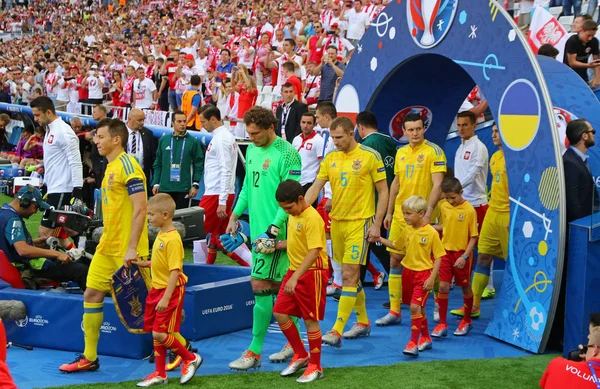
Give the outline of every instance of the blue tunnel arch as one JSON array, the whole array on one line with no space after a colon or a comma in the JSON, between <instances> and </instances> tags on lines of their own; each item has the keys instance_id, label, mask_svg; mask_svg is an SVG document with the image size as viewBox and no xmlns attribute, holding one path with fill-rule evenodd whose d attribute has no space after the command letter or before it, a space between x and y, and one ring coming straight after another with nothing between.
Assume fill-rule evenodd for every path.
<instances>
[{"instance_id":1,"label":"blue tunnel arch","mask_svg":"<svg viewBox=\"0 0 600 389\"><path fill-rule=\"evenodd\" d=\"M543 352L550 330L560 287L565 237L565 193L562 160L550 96L536 58L508 14L495 1L439 0L396 0L388 5L373 22L358 45L342 79L335 103L339 113L351 117L364 110L370 110L377 116L380 128L402 142L393 121L405 110L415 106L426 110L430 121L425 137L443 147L450 126L462 102L474 85L478 85L485 95L493 115L498 121L506 159L511 203L511 220L509 249L504 280L486 334L533 352Z\"/></svg>"}]
</instances>

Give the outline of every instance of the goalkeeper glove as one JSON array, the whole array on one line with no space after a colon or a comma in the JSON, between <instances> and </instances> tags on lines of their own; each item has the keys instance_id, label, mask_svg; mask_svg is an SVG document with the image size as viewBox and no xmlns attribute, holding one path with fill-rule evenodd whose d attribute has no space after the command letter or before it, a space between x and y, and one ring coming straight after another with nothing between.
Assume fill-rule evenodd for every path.
<instances>
[{"instance_id":1,"label":"goalkeeper glove","mask_svg":"<svg viewBox=\"0 0 600 389\"><path fill-rule=\"evenodd\" d=\"M82 200L83 198L83 191L82 187L74 187L73 190L72 195L72 199L78 200Z\"/></svg>"},{"instance_id":2,"label":"goalkeeper glove","mask_svg":"<svg viewBox=\"0 0 600 389\"><path fill-rule=\"evenodd\" d=\"M268 228L266 232L258 236L256 240L253 243L254 251L257 253L269 254L275 251L276 238L278 234L280 229L276 225L272 224Z\"/></svg>"},{"instance_id":3,"label":"goalkeeper glove","mask_svg":"<svg viewBox=\"0 0 600 389\"><path fill-rule=\"evenodd\" d=\"M224 234L220 236L220 240L223 247L227 252L232 252L236 249L243 244L248 242L247 236L240 232L236 232L236 233L232 235L228 234Z\"/></svg>"}]
</instances>

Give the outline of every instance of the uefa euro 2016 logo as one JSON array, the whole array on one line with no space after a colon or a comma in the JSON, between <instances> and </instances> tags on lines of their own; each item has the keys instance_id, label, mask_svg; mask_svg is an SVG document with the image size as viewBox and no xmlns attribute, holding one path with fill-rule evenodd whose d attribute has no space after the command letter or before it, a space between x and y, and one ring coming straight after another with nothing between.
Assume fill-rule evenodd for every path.
<instances>
[{"instance_id":1,"label":"uefa euro 2016 logo","mask_svg":"<svg viewBox=\"0 0 600 389\"><path fill-rule=\"evenodd\" d=\"M407 0L407 17L408 27L415 43L420 47L426 49L432 48L441 42L451 27L458 5L458 0Z\"/></svg>"}]
</instances>

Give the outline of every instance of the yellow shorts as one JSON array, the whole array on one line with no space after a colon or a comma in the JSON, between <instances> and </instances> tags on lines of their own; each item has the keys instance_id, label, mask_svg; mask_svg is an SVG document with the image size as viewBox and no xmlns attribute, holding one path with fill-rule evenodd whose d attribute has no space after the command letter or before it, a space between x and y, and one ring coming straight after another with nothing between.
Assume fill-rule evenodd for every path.
<instances>
[{"instance_id":1,"label":"yellow shorts","mask_svg":"<svg viewBox=\"0 0 600 389\"><path fill-rule=\"evenodd\" d=\"M87 280L87 287L109 294L111 290L111 280L113 275L123 264L123 258L121 257L109 256L97 253L93 257L88 273Z\"/></svg>"},{"instance_id":2,"label":"yellow shorts","mask_svg":"<svg viewBox=\"0 0 600 389\"><path fill-rule=\"evenodd\" d=\"M498 212L491 209L488 209L485 216L479 237L478 244L478 249L479 253L492 255L499 258L506 259L508 254L509 231L510 225L510 212Z\"/></svg>"},{"instance_id":3,"label":"yellow shorts","mask_svg":"<svg viewBox=\"0 0 600 389\"><path fill-rule=\"evenodd\" d=\"M367 232L372 224L372 218L366 219L347 221L331 220L331 237L333 256L333 260L341 264L345 264L362 265L366 264L366 257L369 251L369 243L367 240Z\"/></svg>"},{"instance_id":4,"label":"yellow shorts","mask_svg":"<svg viewBox=\"0 0 600 389\"><path fill-rule=\"evenodd\" d=\"M388 239L393 242L398 242L400 238L403 231L407 226L401 212L399 217L393 216L390 230ZM388 252L404 255L406 253L403 251L396 250L392 248L387 248Z\"/></svg>"}]
</instances>

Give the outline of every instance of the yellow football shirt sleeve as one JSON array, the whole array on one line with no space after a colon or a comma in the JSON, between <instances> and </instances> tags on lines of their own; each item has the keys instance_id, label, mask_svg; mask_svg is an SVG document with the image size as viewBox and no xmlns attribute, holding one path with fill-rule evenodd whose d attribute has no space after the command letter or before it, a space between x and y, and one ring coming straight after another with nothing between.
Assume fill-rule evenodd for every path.
<instances>
[{"instance_id":1,"label":"yellow football shirt sleeve","mask_svg":"<svg viewBox=\"0 0 600 389\"><path fill-rule=\"evenodd\" d=\"M307 246L308 250L319 248L321 249L326 247L325 226L322 217L315 211L310 213L306 219L306 223L305 236L301 237L307 240Z\"/></svg>"},{"instance_id":2,"label":"yellow football shirt sleeve","mask_svg":"<svg viewBox=\"0 0 600 389\"><path fill-rule=\"evenodd\" d=\"M139 164L132 158L126 154L122 154L119 158L123 168L122 172L123 176L123 181L127 188L128 195L132 195L136 193L145 192L146 190L146 178L144 173Z\"/></svg>"},{"instance_id":3,"label":"yellow football shirt sleeve","mask_svg":"<svg viewBox=\"0 0 600 389\"><path fill-rule=\"evenodd\" d=\"M477 216L476 212L474 208L471 208L469 214L469 238L479 236L478 228L477 223Z\"/></svg>"},{"instance_id":4,"label":"yellow football shirt sleeve","mask_svg":"<svg viewBox=\"0 0 600 389\"><path fill-rule=\"evenodd\" d=\"M436 173L446 173L447 170L446 157L443 151L440 149L439 151L434 153L433 157L431 159L431 163L430 170L431 174ZM436 148L440 148L438 147L436 146Z\"/></svg>"},{"instance_id":5,"label":"yellow football shirt sleeve","mask_svg":"<svg viewBox=\"0 0 600 389\"><path fill-rule=\"evenodd\" d=\"M399 148L396 153L394 167L394 173L396 176L400 176L401 174L401 164L403 152L404 148L402 147L403 148Z\"/></svg>"},{"instance_id":6,"label":"yellow football shirt sleeve","mask_svg":"<svg viewBox=\"0 0 600 389\"><path fill-rule=\"evenodd\" d=\"M182 270L184 257L184 251L182 241L176 237L175 237L168 240L166 244L166 250L168 265L170 271L177 270Z\"/></svg>"},{"instance_id":7,"label":"yellow football shirt sleeve","mask_svg":"<svg viewBox=\"0 0 600 389\"><path fill-rule=\"evenodd\" d=\"M381 158L377 158L376 156L372 156L371 159L371 165L370 174L372 178L373 182L377 183L378 182L386 179L386 174L385 167Z\"/></svg>"},{"instance_id":8,"label":"yellow football shirt sleeve","mask_svg":"<svg viewBox=\"0 0 600 389\"><path fill-rule=\"evenodd\" d=\"M322 180L329 181L329 165L331 164L332 154L333 153L329 153L323 160L320 165L319 174L318 172L317 178Z\"/></svg>"},{"instance_id":9,"label":"yellow football shirt sleeve","mask_svg":"<svg viewBox=\"0 0 600 389\"><path fill-rule=\"evenodd\" d=\"M431 234L432 244L431 250L433 255L433 258L437 259L442 257L446 255L446 252L439 237L439 235L436 230L432 230Z\"/></svg>"}]
</instances>

